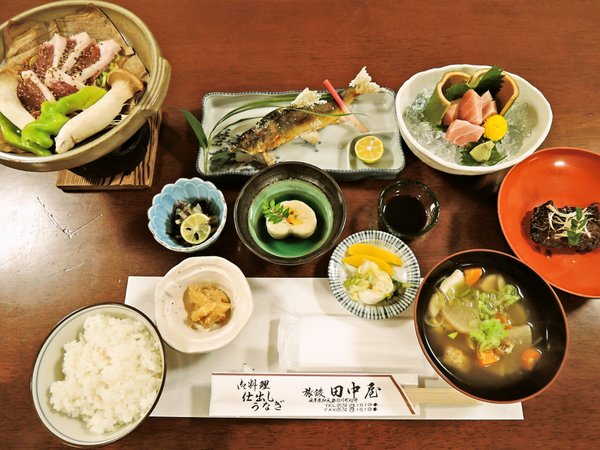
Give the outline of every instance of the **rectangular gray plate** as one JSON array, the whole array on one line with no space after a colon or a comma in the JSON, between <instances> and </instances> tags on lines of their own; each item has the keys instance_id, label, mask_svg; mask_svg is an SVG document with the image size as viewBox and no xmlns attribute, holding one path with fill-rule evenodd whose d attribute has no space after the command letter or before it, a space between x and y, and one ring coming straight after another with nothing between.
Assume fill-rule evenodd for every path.
<instances>
[{"instance_id":1,"label":"rectangular gray plate","mask_svg":"<svg viewBox=\"0 0 600 450\"><path fill-rule=\"evenodd\" d=\"M376 163L366 164L356 158L351 146L353 140L363 134L348 121L329 126L319 131L319 143L315 146L298 138L277 148L273 152L279 162L288 161L299 161L312 164L328 172L337 179L343 181L353 181L369 177L393 180L404 167L405 161L395 114L395 92L385 87L382 92L360 96L350 106L351 110L357 114L357 118L369 129L369 134L377 135L382 139L385 149L384 156ZM209 93L204 96L202 104L203 115L202 124L206 134L210 133L217 121L230 111L249 102L267 99L276 95L295 93L300 91L280 92ZM197 170L203 178L220 179L248 177L256 173L257 169L252 167L228 168L218 171L211 171L205 164L204 150L200 149L197 161ZM233 124L230 128L230 134L235 137L250 128L262 117L275 108L263 106L234 116L226 123L234 123L243 118L257 118Z\"/></svg>"}]
</instances>

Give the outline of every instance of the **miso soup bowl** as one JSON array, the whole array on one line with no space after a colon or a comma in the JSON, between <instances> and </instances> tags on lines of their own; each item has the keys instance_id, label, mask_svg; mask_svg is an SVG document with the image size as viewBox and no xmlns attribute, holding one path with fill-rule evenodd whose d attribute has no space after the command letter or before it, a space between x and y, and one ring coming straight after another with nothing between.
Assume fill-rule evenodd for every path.
<instances>
[{"instance_id":1,"label":"miso soup bowl","mask_svg":"<svg viewBox=\"0 0 600 450\"><path fill-rule=\"evenodd\" d=\"M414 308L414 320L418 340L424 354L437 373L454 388L469 396L482 401L494 403L512 403L527 400L541 393L551 385L562 370L566 357L569 338L567 320L560 301L550 285L546 282L532 269L514 257L497 251L476 249L456 253L439 262L425 277L416 297ZM476 385L457 370L445 366L441 361L442 356L435 353L427 336L425 318L429 302L441 279L450 275L454 270L466 266L480 266L490 273L502 273L507 280L517 285L523 294L529 313L530 322L534 328L534 341L538 335L542 340L535 345L541 350L543 355L531 371L526 373L515 381L500 384L495 388Z\"/></svg>"}]
</instances>

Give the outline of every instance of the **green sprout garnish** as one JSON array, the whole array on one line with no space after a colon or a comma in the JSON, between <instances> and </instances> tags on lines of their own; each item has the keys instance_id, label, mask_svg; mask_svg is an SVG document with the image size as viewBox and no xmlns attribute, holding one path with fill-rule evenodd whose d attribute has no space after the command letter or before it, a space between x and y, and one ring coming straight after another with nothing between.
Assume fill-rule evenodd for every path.
<instances>
[{"instance_id":1,"label":"green sprout garnish","mask_svg":"<svg viewBox=\"0 0 600 450\"><path fill-rule=\"evenodd\" d=\"M281 222L283 220L288 218L290 213L290 209L285 207L280 203L276 203L273 199L269 202L265 199L262 203L262 212L266 219L274 224Z\"/></svg>"},{"instance_id":2,"label":"green sprout garnish","mask_svg":"<svg viewBox=\"0 0 600 450\"><path fill-rule=\"evenodd\" d=\"M569 245L576 246L580 243L582 236L591 234L587 228L587 217L588 213L587 208L576 207L575 211L567 212L562 212L552 205L545 206L550 210L548 216L550 227L557 232L555 237L566 237Z\"/></svg>"}]
</instances>

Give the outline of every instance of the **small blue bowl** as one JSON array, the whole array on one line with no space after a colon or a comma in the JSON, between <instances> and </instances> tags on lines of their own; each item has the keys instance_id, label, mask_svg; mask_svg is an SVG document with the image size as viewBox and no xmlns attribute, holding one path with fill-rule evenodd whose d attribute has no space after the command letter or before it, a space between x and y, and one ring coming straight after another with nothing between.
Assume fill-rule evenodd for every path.
<instances>
[{"instance_id":1,"label":"small blue bowl","mask_svg":"<svg viewBox=\"0 0 600 450\"><path fill-rule=\"evenodd\" d=\"M207 248L218 239L225 225L227 214L227 204L221 191L212 183L196 177L191 179L181 178L174 183L165 185L159 194L153 197L152 205L148 210L148 227L157 242L169 250L187 253L197 252ZM199 244L191 246L185 246L177 241L168 233L175 203L181 200L190 202L196 200L205 200L213 204L218 213L219 223L215 232L205 241Z\"/></svg>"}]
</instances>

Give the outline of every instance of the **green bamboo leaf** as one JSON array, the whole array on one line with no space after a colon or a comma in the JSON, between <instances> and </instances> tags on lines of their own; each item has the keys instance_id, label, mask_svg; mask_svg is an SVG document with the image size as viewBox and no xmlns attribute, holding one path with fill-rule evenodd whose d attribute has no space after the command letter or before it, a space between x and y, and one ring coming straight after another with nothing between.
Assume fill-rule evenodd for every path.
<instances>
[{"instance_id":1,"label":"green bamboo leaf","mask_svg":"<svg viewBox=\"0 0 600 450\"><path fill-rule=\"evenodd\" d=\"M186 110L181 110L184 116L196 135L200 145L204 149L208 149L209 143L206 134L200 121L190 112Z\"/></svg>"}]
</instances>

